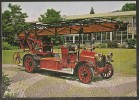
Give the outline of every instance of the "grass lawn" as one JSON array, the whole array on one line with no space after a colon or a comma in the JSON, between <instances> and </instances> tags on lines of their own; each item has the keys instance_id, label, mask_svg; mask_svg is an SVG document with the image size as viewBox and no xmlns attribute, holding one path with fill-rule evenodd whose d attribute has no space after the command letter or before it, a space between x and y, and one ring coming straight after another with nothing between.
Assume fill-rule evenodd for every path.
<instances>
[{"instance_id":1,"label":"grass lawn","mask_svg":"<svg viewBox=\"0 0 139 100\"><path fill-rule=\"evenodd\" d=\"M109 52L113 52L114 56L113 57L114 62L112 63L114 67L115 72L118 73L125 75L136 75L136 49L100 49L96 48L95 50L97 53L101 53L106 54ZM2 60L3 64L10 64L12 63L12 59L14 52L21 51L23 50L3 50L2 53ZM57 51L61 51L56 49L53 51L59 52ZM21 53L21 56L25 55L23 54L25 53Z\"/></svg>"},{"instance_id":2,"label":"grass lawn","mask_svg":"<svg viewBox=\"0 0 139 100\"><path fill-rule=\"evenodd\" d=\"M112 52L113 54L113 58L114 62L112 62L113 66L114 66L115 72L126 75L136 75L136 49L97 49L94 51L99 52L105 54L109 53L107 52Z\"/></svg>"}]
</instances>

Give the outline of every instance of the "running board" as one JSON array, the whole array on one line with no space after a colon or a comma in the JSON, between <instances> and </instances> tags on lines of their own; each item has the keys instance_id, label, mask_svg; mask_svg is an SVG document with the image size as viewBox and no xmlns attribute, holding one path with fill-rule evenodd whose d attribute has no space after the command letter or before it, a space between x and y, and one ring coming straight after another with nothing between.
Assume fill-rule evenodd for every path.
<instances>
[{"instance_id":1,"label":"running board","mask_svg":"<svg viewBox=\"0 0 139 100\"><path fill-rule=\"evenodd\" d=\"M44 68L39 68L41 69L51 71L58 72L62 73L73 74L73 72L74 70L70 68L64 68L61 70L55 70Z\"/></svg>"},{"instance_id":2,"label":"running board","mask_svg":"<svg viewBox=\"0 0 139 100\"><path fill-rule=\"evenodd\" d=\"M70 68L62 68L62 70L56 70L44 68L39 68L45 70L58 72L70 74L74 74L73 73L74 70ZM17 65L23 67L23 65L21 64L19 64Z\"/></svg>"}]
</instances>

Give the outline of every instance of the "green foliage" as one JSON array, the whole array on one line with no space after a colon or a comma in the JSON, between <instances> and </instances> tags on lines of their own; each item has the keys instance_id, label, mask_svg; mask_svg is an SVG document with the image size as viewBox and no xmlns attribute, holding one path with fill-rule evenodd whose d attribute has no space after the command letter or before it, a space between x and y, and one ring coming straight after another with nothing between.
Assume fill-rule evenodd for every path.
<instances>
[{"instance_id":1,"label":"green foliage","mask_svg":"<svg viewBox=\"0 0 139 100\"><path fill-rule=\"evenodd\" d=\"M8 75L3 72L2 73L2 94L3 98L13 98L17 97L17 94L11 93L9 88L8 88L11 84L11 80L8 76Z\"/></svg>"},{"instance_id":2,"label":"green foliage","mask_svg":"<svg viewBox=\"0 0 139 100\"><path fill-rule=\"evenodd\" d=\"M60 14L60 11L57 11L53 9L47 9L46 13L44 13L43 15L39 15L41 16L37 19L41 22L44 23L55 23L63 20L62 19L62 18ZM64 40L63 36L57 36L59 35L55 36L50 36L51 40L53 41L56 46L60 44L63 44L63 40ZM55 32L55 34L56 34L56 33Z\"/></svg>"},{"instance_id":3,"label":"green foliage","mask_svg":"<svg viewBox=\"0 0 139 100\"><path fill-rule=\"evenodd\" d=\"M60 13L60 11L57 11L52 8L53 9L47 9L46 13L44 13L43 15L39 15L41 16L37 19L41 22L44 23L53 23L58 22L62 20Z\"/></svg>"},{"instance_id":4,"label":"green foliage","mask_svg":"<svg viewBox=\"0 0 139 100\"><path fill-rule=\"evenodd\" d=\"M55 46L57 46L63 44L64 40L64 37L60 35L55 35L57 36L50 36L51 40L53 41Z\"/></svg>"},{"instance_id":5,"label":"green foliage","mask_svg":"<svg viewBox=\"0 0 139 100\"><path fill-rule=\"evenodd\" d=\"M54 46L53 49L60 49L60 48L59 44L58 46Z\"/></svg>"},{"instance_id":6,"label":"green foliage","mask_svg":"<svg viewBox=\"0 0 139 100\"><path fill-rule=\"evenodd\" d=\"M12 45L8 44L8 42L2 42L2 49L5 50L11 50L11 46Z\"/></svg>"},{"instance_id":7,"label":"green foliage","mask_svg":"<svg viewBox=\"0 0 139 100\"><path fill-rule=\"evenodd\" d=\"M127 3L122 7L122 11L132 11L136 10L136 4L134 3Z\"/></svg>"},{"instance_id":8,"label":"green foliage","mask_svg":"<svg viewBox=\"0 0 139 100\"><path fill-rule=\"evenodd\" d=\"M130 39L132 38L126 40L126 41L128 45L128 48L134 48L135 44L136 44L136 40L134 39Z\"/></svg>"},{"instance_id":9,"label":"green foliage","mask_svg":"<svg viewBox=\"0 0 139 100\"><path fill-rule=\"evenodd\" d=\"M20 48L16 46L12 46L7 42L2 42L2 50L10 50L14 49L18 49Z\"/></svg>"},{"instance_id":10,"label":"green foliage","mask_svg":"<svg viewBox=\"0 0 139 100\"><path fill-rule=\"evenodd\" d=\"M123 42L122 44L120 43L118 43L118 47L121 48L128 48L128 46L127 42Z\"/></svg>"},{"instance_id":11,"label":"green foliage","mask_svg":"<svg viewBox=\"0 0 139 100\"><path fill-rule=\"evenodd\" d=\"M2 73L2 95L4 96L5 91L9 91L8 86L12 85L11 84L11 81L7 74L6 75L3 71Z\"/></svg>"},{"instance_id":12,"label":"green foliage","mask_svg":"<svg viewBox=\"0 0 139 100\"><path fill-rule=\"evenodd\" d=\"M2 14L2 35L3 33L6 38L6 40L9 44L14 45L16 44L14 40L15 33L16 34L20 32L20 31L24 30L24 28L27 24L25 22L25 18L26 18L28 17L26 13L22 13L21 10L22 10L19 5L12 5L10 2L8 6L9 10L4 11Z\"/></svg>"},{"instance_id":13,"label":"green foliage","mask_svg":"<svg viewBox=\"0 0 139 100\"><path fill-rule=\"evenodd\" d=\"M93 45L97 48L107 48L107 43L96 43Z\"/></svg>"},{"instance_id":14,"label":"green foliage","mask_svg":"<svg viewBox=\"0 0 139 100\"><path fill-rule=\"evenodd\" d=\"M100 48L100 44L102 43L99 42L95 42L94 45L96 48Z\"/></svg>"},{"instance_id":15,"label":"green foliage","mask_svg":"<svg viewBox=\"0 0 139 100\"><path fill-rule=\"evenodd\" d=\"M116 41L107 41L107 47L110 48L118 48L118 45Z\"/></svg>"},{"instance_id":16,"label":"green foliage","mask_svg":"<svg viewBox=\"0 0 139 100\"><path fill-rule=\"evenodd\" d=\"M4 93L4 98L16 98L18 94L12 93L8 91Z\"/></svg>"},{"instance_id":17,"label":"green foliage","mask_svg":"<svg viewBox=\"0 0 139 100\"><path fill-rule=\"evenodd\" d=\"M107 48L107 43L102 43L101 45L100 43L100 48Z\"/></svg>"}]
</instances>

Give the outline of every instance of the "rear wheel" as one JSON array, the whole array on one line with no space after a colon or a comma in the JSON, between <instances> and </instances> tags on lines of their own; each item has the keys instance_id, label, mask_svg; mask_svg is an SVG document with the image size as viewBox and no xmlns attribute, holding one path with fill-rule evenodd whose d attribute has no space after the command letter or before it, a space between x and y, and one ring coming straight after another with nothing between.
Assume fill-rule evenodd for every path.
<instances>
[{"instance_id":1,"label":"rear wheel","mask_svg":"<svg viewBox=\"0 0 139 100\"><path fill-rule=\"evenodd\" d=\"M111 64L106 64L106 65L108 68L106 71L100 74L102 78L107 79L111 78L112 77L114 72L113 68Z\"/></svg>"},{"instance_id":2,"label":"rear wheel","mask_svg":"<svg viewBox=\"0 0 139 100\"><path fill-rule=\"evenodd\" d=\"M26 71L30 73L36 71L37 67L37 64L34 59L33 56L29 55L27 55L26 57L25 55L24 62L24 66Z\"/></svg>"},{"instance_id":3,"label":"rear wheel","mask_svg":"<svg viewBox=\"0 0 139 100\"><path fill-rule=\"evenodd\" d=\"M85 64L81 65L78 69L78 77L81 82L87 84L91 82L93 78L93 69L87 65Z\"/></svg>"}]
</instances>

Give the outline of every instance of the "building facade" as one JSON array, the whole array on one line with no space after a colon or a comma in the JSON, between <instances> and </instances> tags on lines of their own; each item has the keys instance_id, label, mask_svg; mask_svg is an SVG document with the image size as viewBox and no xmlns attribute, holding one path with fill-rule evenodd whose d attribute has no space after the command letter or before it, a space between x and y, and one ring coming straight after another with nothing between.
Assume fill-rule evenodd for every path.
<instances>
[{"instance_id":1,"label":"building facade","mask_svg":"<svg viewBox=\"0 0 139 100\"><path fill-rule=\"evenodd\" d=\"M75 19L88 18L99 17L110 18L114 18L118 21L128 22L126 23L128 23L127 28L125 31L121 31L109 32L103 32L91 33L91 35L89 34L82 34L81 37L81 43L84 44L88 42L90 43L90 40L93 44L95 42L104 43L108 40L112 41L116 41L118 43L122 44L125 40L130 38L135 39L136 37L136 11L127 11L125 12L115 12L109 13L93 14L84 15L68 16L65 18L68 20ZM76 34L77 35L72 34L74 35L66 35L64 36L66 44L67 43L73 43L73 44L78 42L79 38L80 37Z\"/></svg>"}]
</instances>

